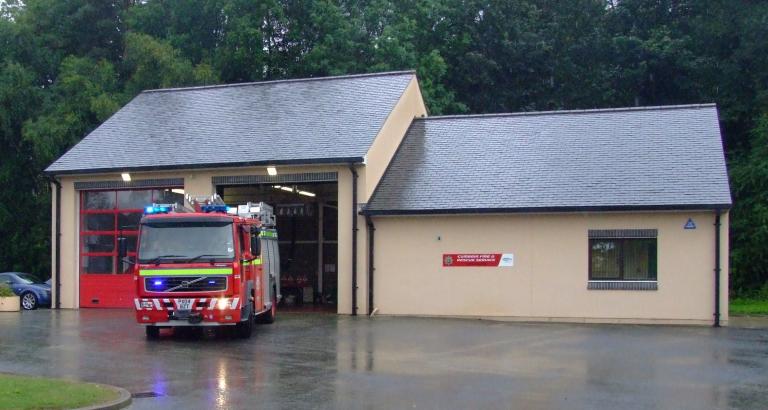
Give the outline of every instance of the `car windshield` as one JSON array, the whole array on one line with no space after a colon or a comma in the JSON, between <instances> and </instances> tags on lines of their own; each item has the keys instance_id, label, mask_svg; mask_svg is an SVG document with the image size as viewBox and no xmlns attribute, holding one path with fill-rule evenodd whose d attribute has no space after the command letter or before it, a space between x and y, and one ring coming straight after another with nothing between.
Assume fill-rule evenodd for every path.
<instances>
[{"instance_id":1,"label":"car windshield","mask_svg":"<svg viewBox=\"0 0 768 410\"><path fill-rule=\"evenodd\" d=\"M182 221L170 223L165 221L161 223L146 223L142 225L139 242L138 259L140 263L162 262L164 260L186 261L194 259L225 261L231 261L234 257L234 238L232 225L231 221L218 221L212 222L204 221Z\"/></svg>"},{"instance_id":2,"label":"car windshield","mask_svg":"<svg viewBox=\"0 0 768 410\"><path fill-rule=\"evenodd\" d=\"M19 282L23 284L30 284L39 283L39 281L31 275L23 273L18 273L15 275L19 278Z\"/></svg>"}]
</instances>

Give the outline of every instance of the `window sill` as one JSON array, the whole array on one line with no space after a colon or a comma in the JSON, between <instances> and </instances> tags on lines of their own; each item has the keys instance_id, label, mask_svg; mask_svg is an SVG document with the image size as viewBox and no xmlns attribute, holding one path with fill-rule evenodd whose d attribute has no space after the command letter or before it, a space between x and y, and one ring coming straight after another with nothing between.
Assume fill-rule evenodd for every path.
<instances>
[{"instance_id":1,"label":"window sill","mask_svg":"<svg viewBox=\"0 0 768 410\"><path fill-rule=\"evenodd\" d=\"M653 291L658 290L658 281L632 281L610 280L598 280L594 281L590 280L587 287L588 290L625 290L648 291Z\"/></svg>"}]
</instances>

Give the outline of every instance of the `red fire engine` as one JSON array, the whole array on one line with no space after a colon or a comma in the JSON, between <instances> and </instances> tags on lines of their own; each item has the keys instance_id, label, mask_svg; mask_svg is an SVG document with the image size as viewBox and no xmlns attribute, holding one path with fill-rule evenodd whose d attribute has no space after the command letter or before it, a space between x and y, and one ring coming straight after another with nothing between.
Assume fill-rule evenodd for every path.
<instances>
[{"instance_id":1,"label":"red fire engine","mask_svg":"<svg viewBox=\"0 0 768 410\"><path fill-rule=\"evenodd\" d=\"M276 317L276 306L279 299L280 267L275 217L271 207L263 203L250 203L236 207L227 207L219 196L204 198L186 197L190 207L173 204L154 204L145 208L145 215L141 218L134 271L136 320L145 326L147 338L158 338L161 328L185 326L234 326L238 335L244 338L251 337L254 322L273 323Z\"/></svg>"}]
</instances>

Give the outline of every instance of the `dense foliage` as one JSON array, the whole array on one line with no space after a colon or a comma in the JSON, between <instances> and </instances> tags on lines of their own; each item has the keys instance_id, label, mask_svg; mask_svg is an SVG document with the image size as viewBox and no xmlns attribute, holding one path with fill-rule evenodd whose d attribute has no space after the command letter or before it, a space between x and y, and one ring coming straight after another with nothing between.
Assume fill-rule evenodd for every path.
<instances>
[{"instance_id":1,"label":"dense foliage","mask_svg":"<svg viewBox=\"0 0 768 410\"><path fill-rule=\"evenodd\" d=\"M719 104L736 204L732 213L732 288L739 293L759 287L768 276L768 2L741 0L302 0L0 0L0 249L0 269L48 272L50 263L50 188L41 170L143 89L176 86L251 81L416 68L431 113L495 112L711 102Z\"/></svg>"}]
</instances>

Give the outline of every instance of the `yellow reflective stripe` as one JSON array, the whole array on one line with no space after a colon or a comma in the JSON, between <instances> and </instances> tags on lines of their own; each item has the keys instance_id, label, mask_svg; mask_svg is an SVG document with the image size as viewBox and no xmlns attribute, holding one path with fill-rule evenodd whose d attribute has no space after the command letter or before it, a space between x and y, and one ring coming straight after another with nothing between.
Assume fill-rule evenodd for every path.
<instances>
[{"instance_id":1,"label":"yellow reflective stripe","mask_svg":"<svg viewBox=\"0 0 768 410\"><path fill-rule=\"evenodd\" d=\"M232 275L232 268L190 268L188 269L140 269L140 276L172 276L195 275Z\"/></svg>"},{"instance_id":2,"label":"yellow reflective stripe","mask_svg":"<svg viewBox=\"0 0 768 410\"><path fill-rule=\"evenodd\" d=\"M262 262L261 258L257 258L252 261L252 263L255 265L261 265L262 263Z\"/></svg>"},{"instance_id":3,"label":"yellow reflective stripe","mask_svg":"<svg viewBox=\"0 0 768 410\"><path fill-rule=\"evenodd\" d=\"M271 231L270 231L265 230L260 232L260 237L264 237L277 238L277 232L273 230Z\"/></svg>"}]
</instances>

